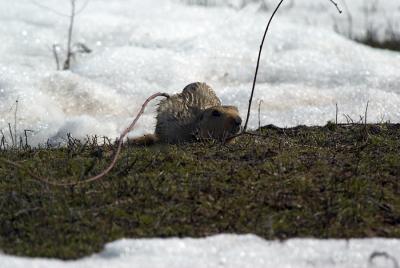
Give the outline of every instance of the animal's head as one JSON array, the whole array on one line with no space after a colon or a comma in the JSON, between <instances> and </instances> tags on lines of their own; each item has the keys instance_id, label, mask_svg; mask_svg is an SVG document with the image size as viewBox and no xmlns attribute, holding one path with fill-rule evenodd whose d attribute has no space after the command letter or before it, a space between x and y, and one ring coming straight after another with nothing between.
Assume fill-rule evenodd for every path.
<instances>
[{"instance_id":1,"label":"animal's head","mask_svg":"<svg viewBox=\"0 0 400 268\"><path fill-rule=\"evenodd\" d=\"M242 121L241 117L239 116L238 109L234 106L216 106L207 109L203 111L199 117L197 127L197 132L198 138L211 138L220 140L224 140L229 137L239 132Z\"/></svg>"}]
</instances>

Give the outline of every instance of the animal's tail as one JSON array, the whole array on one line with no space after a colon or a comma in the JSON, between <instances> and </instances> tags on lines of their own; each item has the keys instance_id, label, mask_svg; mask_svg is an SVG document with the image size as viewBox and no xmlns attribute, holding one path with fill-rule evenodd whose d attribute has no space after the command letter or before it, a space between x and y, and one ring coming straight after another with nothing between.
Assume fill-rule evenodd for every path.
<instances>
[{"instance_id":1,"label":"animal's tail","mask_svg":"<svg viewBox=\"0 0 400 268\"><path fill-rule=\"evenodd\" d=\"M145 146L153 145L159 141L158 137L154 134L147 134L140 137L135 138L131 139L128 139L128 144L132 145Z\"/></svg>"}]
</instances>

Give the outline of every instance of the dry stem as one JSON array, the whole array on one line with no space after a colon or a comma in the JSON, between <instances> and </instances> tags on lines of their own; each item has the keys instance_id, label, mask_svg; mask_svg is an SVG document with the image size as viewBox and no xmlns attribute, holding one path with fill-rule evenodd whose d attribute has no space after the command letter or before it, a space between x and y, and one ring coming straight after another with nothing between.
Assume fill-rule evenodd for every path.
<instances>
[{"instance_id":1,"label":"dry stem","mask_svg":"<svg viewBox=\"0 0 400 268\"><path fill-rule=\"evenodd\" d=\"M248 105L248 109L245 124L242 132L246 132L250 114L253 96L254 96L255 87L257 79L258 71L262 52L263 46L265 41L266 35L268 31L272 20L284 0L281 0L275 9L271 16L269 20L263 36L261 44L259 50L256 68L250 97ZM342 11L334 0L329 0L336 8L340 14Z\"/></svg>"},{"instance_id":2,"label":"dry stem","mask_svg":"<svg viewBox=\"0 0 400 268\"><path fill-rule=\"evenodd\" d=\"M339 7L337 3L338 2L333 1L335 0L330 0L330 1L336 8L337 10L341 15L342 11Z\"/></svg>"},{"instance_id":3,"label":"dry stem","mask_svg":"<svg viewBox=\"0 0 400 268\"><path fill-rule=\"evenodd\" d=\"M75 1L77 0L70 0L71 2L71 6L70 23L68 31L67 50L66 59L64 63L63 69L67 71L70 67L70 63L72 55L72 47L71 49L72 37L73 30L75 15Z\"/></svg>"},{"instance_id":4,"label":"dry stem","mask_svg":"<svg viewBox=\"0 0 400 268\"><path fill-rule=\"evenodd\" d=\"M18 100L17 98L16 103L14 114L14 136L15 146L17 146L17 122L18 106Z\"/></svg>"},{"instance_id":5,"label":"dry stem","mask_svg":"<svg viewBox=\"0 0 400 268\"><path fill-rule=\"evenodd\" d=\"M249 98L248 110L245 123L243 130L243 132L245 132L247 128L249 118L250 114L251 106L254 93L255 89L255 85L256 83L259 66L262 52L262 50L269 27L273 18L284 0L281 0L275 9L271 16L269 20L263 36L259 51L256 68L252 88L250 99Z\"/></svg>"},{"instance_id":6,"label":"dry stem","mask_svg":"<svg viewBox=\"0 0 400 268\"><path fill-rule=\"evenodd\" d=\"M52 48L54 59L55 57L57 71L60 70L60 66L58 54L57 49L59 46L57 44L53 44Z\"/></svg>"}]
</instances>

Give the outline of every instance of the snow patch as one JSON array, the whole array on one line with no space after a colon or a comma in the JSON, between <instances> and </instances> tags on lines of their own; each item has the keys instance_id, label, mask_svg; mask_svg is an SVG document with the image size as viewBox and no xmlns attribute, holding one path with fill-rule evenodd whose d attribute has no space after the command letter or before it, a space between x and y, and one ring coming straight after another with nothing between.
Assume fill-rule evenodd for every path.
<instances>
[{"instance_id":1,"label":"snow patch","mask_svg":"<svg viewBox=\"0 0 400 268\"><path fill-rule=\"evenodd\" d=\"M254 235L231 235L223 234L200 239L186 238L180 239L176 238L164 239L124 239L107 244L103 252L75 261L63 261L52 259L14 257L0 254L1 267L8 268L23 268L27 267L44 268L62 268L73 267L82 268L101 267L126 268L130 267L153 268L215 267L246 268L277 268L309 268L313 267L330 268L376 268L380 267L385 268L396 267L397 262L400 258L400 240L392 239L362 239L340 240L293 239L282 242L276 241L267 241Z\"/></svg>"}]
</instances>

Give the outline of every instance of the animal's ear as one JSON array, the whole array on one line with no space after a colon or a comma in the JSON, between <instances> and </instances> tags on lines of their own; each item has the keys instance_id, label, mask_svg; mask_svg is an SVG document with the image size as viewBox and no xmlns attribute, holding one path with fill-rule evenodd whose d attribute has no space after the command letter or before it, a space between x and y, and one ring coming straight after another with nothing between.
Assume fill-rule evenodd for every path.
<instances>
[{"instance_id":1,"label":"animal's ear","mask_svg":"<svg viewBox=\"0 0 400 268\"><path fill-rule=\"evenodd\" d=\"M212 112L212 116L217 117L221 116L221 115L220 111L216 110L213 110Z\"/></svg>"}]
</instances>

